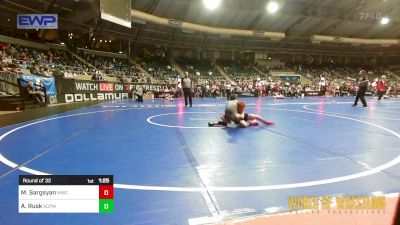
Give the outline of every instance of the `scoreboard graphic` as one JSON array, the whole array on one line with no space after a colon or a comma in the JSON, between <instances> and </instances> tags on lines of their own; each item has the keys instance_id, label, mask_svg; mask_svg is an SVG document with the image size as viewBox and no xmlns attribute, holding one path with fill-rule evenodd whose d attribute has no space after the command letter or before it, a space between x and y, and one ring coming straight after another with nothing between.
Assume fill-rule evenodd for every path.
<instances>
[{"instance_id":1,"label":"scoreboard graphic","mask_svg":"<svg viewBox=\"0 0 400 225\"><path fill-rule=\"evenodd\" d=\"M18 192L19 200L19 213L112 213L114 210L114 198L113 175L20 175Z\"/></svg>"}]
</instances>

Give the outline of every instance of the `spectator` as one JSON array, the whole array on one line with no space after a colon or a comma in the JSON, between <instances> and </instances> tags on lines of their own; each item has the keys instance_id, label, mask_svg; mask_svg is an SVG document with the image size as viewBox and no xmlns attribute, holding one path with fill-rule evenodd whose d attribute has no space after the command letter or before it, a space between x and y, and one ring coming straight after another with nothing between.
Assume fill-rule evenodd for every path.
<instances>
[{"instance_id":1,"label":"spectator","mask_svg":"<svg viewBox=\"0 0 400 225\"><path fill-rule=\"evenodd\" d=\"M135 98L136 102L143 102L143 97L145 93L145 92L141 86L139 85L137 89L135 90L136 89L132 89L132 96L134 100Z\"/></svg>"},{"instance_id":2,"label":"spectator","mask_svg":"<svg viewBox=\"0 0 400 225\"><path fill-rule=\"evenodd\" d=\"M97 71L93 74L92 79L92 80L96 80L99 81L104 80L102 74L99 70L95 70Z\"/></svg>"},{"instance_id":3,"label":"spectator","mask_svg":"<svg viewBox=\"0 0 400 225\"><path fill-rule=\"evenodd\" d=\"M382 100L381 99L383 96L385 92L386 94L386 85L387 87L386 76L384 75L382 75L377 84L378 94L378 100Z\"/></svg>"},{"instance_id":4,"label":"spectator","mask_svg":"<svg viewBox=\"0 0 400 225\"><path fill-rule=\"evenodd\" d=\"M64 72L64 79L75 79L76 78L76 74L72 73L72 72L69 68L68 70Z\"/></svg>"},{"instance_id":5,"label":"spectator","mask_svg":"<svg viewBox=\"0 0 400 225\"><path fill-rule=\"evenodd\" d=\"M42 74L47 77L52 77L52 73L48 70L50 69L46 67L43 69L43 73Z\"/></svg>"},{"instance_id":6,"label":"spectator","mask_svg":"<svg viewBox=\"0 0 400 225\"><path fill-rule=\"evenodd\" d=\"M30 70L30 73L35 75L39 75L40 73L39 68L38 68L36 63L33 63L29 70Z\"/></svg>"},{"instance_id":7,"label":"spectator","mask_svg":"<svg viewBox=\"0 0 400 225\"><path fill-rule=\"evenodd\" d=\"M7 67L7 71L13 73L18 73L16 74L22 73L18 65L14 64L9 64Z\"/></svg>"},{"instance_id":8,"label":"spectator","mask_svg":"<svg viewBox=\"0 0 400 225\"><path fill-rule=\"evenodd\" d=\"M167 86L166 89L164 91L163 98L164 102L173 101L173 99L171 95L171 91L173 94L174 89L173 91L172 87L170 91Z\"/></svg>"},{"instance_id":9,"label":"spectator","mask_svg":"<svg viewBox=\"0 0 400 225\"><path fill-rule=\"evenodd\" d=\"M43 93L36 87L34 85L32 82L30 82L26 85L26 89L29 95L29 96L33 97L36 102L41 105L45 105L44 98L42 97Z\"/></svg>"}]
</instances>

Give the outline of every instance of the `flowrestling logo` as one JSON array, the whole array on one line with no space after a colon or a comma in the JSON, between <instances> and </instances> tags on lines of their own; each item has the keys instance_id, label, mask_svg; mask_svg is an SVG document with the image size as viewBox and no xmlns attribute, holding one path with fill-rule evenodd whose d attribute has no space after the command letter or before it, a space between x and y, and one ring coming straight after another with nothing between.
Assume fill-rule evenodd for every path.
<instances>
[{"instance_id":1,"label":"flowrestling logo","mask_svg":"<svg viewBox=\"0 0 400 225\"><path fill-rule=\"evenodd\" d=\"M17 28L20 29L58 29L58 15L56 14L18 14L17 17Z\"/></svg>"}]
</instances>

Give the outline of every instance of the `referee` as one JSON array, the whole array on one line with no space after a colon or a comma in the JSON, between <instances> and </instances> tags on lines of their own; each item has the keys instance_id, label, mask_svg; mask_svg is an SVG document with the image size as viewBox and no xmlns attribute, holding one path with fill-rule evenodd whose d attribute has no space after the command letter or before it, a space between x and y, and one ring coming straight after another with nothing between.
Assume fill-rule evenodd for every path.
<instances>
[{"instance_id":1,"label":"referee","mask_svg":"<svg viewBox=\"0 0 400 225\"><path fill-rule=\"evenodd\" d=\"M367 74L365 70L361 70L359 73L360 77L358 84L359 89L358 90L354 104L351 106L357 106L358 101L361 100L363 107L367 107L367 104L364 97L368 87L368 82L369 82L366 77L366 73Z\"/></svg>"},{"instance_id":2,"label":"referee","mask_svg":"<svg viewBox=\"0 0 400 225\"><path fill-rule=\"evenodd\" d=\"M188 105L188 97L189 99L189 103L191 108L192 106L192 89L193 87L191 79L190 80L189 75L187 71L185 75L185 76L181 81L183 92L185 100L185 107L189 106Z\"/></svg>"}]
</instances>

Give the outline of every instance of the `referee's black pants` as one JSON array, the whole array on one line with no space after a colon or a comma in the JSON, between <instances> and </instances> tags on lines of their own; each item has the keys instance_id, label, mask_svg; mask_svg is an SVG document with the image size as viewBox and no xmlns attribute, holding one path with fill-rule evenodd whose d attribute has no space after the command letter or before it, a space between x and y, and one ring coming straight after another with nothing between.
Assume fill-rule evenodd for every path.
<instances>
[{"instance_id":1,"label":"referee's black pants","mask_svg":"<svg viewBox=\"0 0 400 225\"><path fill-rule=\"evenodd\" d=\"M191 88L183 88L184 95L185 101L185 106L188 106L188 97L189 99L189 103L191 107L192 105L192 93Z\"/></svg>"},{"instance_id":2,"label":"referee's black pants","mask_svg":"<svg viewBox=\"0 0 400 225\"><path fill-rule=\"evenodd\" d=\"M355 103L354 101L354 106L357 105L358 101L360 100L365 108L366 106L367 108L367 104L364 97L365 95L365 91L358 91L357 95L356 96Z\"/></svg>"},{"instance_id":3,"label":"referee's black pants","mask_svg":"<svg viewBox=\"0 0 400 225\"><path fill-rule=\"evenodd\" d=\"M226 93L227 100L230 100L231 90L228 90L227 88Z\"/></svg>"}]
</instances>

